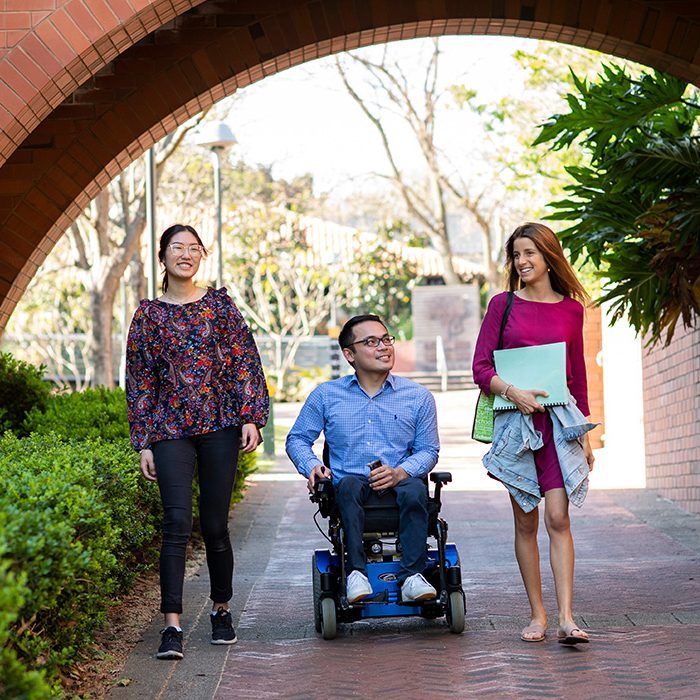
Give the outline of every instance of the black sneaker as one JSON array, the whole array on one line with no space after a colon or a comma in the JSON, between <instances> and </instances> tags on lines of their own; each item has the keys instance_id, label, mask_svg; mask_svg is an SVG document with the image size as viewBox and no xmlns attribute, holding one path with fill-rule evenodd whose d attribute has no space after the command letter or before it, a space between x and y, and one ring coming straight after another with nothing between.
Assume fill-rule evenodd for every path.
<instances>
[{"instance_id":1,"label":"black sneaker","mask_svg":"<svg viewBox=\"0 0 700 700\"><path fill-rule=\"evenodd\" d=\"M223 608L219 607L215 615L210 615L212 627L212 634L211 643L216 645L233 644L237 642L236 634L232 624L232 619L230 611Z\"/></svg>"},{"instance_id":2,"label":"black sneaker","mask_svg":"<svg viewBox=\"0 0 700 700\"><path fill-rule=\"evenodd\" d=\"M156 656L159 659L183 659L183 633L172 626L161 630L161 643Z\"/></svg>"}]
</instances>

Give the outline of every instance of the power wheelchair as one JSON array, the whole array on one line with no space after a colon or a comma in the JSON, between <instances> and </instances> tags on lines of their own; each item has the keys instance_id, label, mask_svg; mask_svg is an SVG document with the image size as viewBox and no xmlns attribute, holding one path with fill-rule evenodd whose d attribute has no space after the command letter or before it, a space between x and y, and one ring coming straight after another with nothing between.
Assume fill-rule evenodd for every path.
<instances>
[{"instance_id":1,"label":"power wheelchair","mask_svg":"<svg viewBox=\"0 0 700 700\"><path fill-rule=\"evenodd\" d=\"M399 524L395 493L391 490L380 497L373 493L365 506L365 521L363 539L367 562L367 575L373 590L373 595L353 604L348 603L346 595L346 565L344 533L331 479L318 479L309 500L318 505L318 510L314 517L316 524L332 545L332 549L316 549L312 557L313 597L315 629L325 640L336 638L338 622L349 623L360 619L407 616L420 616L431 619L444 616L451 632L461 635L465 626L465 597L462 587L459 555L455 544L447 542L448 525L439 515L441 504L441 489L453 479L449 472L432 472L429 479L435 484L433 496L429 494L428 479L424 480L428 492L429 536L436 539L436 547L427 548L427 565L424 575L437 591L437 596L434 600L402 602L397 577L400 568L401 546L398 538ZM328 536L323 532L316 518L319 514L328 520ZM324 445L323 463L328 466L328 446Z\"/></svg>"}]
</instances>

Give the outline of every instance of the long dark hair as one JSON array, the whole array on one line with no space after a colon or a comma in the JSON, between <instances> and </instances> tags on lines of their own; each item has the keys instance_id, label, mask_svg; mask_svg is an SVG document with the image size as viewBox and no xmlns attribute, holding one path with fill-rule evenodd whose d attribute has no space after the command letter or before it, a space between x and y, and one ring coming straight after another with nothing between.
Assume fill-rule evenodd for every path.
<instances>
[{"instance_id":1,"label":"long dark hair","mask_svg":"<svg viewBox=\"0 0 700 700\"><path fill-rule=\"evenodd\" d=\"M174 235L181 232L186 231L192 234L203 249L203 257L207 255L208 251L204 246L200 237L196 230L191 225L175 224L167 228L160 236L158 257L160 262L164 264L167 247ZM167 270L164 269L162 287L162 292L165 294L168 288L168 277Z\"/></svg>"},{"instance_id":2,"label":"long dark hair","mask_svg":"<svg viewBox=\"0 0 700 700\"><path fill-rule=\"evenodd\" d=\"M524 287L514 264L514 242L520 238L527 238L531 240L543 256L548 267L550 282L553 290L562 295L576 299L585 306L590 303L590 297L578 279L574 270L565 255L559 240L552 230L543 224L528 222L516 228L506 242L506 263L505 267L506 285L509 291L515 291Z\"/></svg>"}]
</instances>

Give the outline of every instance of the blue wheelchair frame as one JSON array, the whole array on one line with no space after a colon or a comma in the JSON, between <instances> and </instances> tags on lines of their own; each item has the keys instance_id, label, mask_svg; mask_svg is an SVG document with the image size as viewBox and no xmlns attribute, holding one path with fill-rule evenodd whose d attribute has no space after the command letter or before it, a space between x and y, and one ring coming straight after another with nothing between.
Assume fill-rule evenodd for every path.
<instances>
[{"instance_id":1,"label":"blue wheelchair frame","mask_svg":"<svg viewBox=\"0 0 700 700\"><path fill-rule=\"evenodd\" d=\"M397 537L398 511L395 501L379 506L375 504L365 506L366 520L363 538L367 555L367 575L373 590L373 596L352 604L348 603L346 595L346 570L344 532L330 479L319 479L310 500L318 505L320 515L329 520L328 537L333 549L316 549L312 558L313 596L315 627L324 639L333 639L337 633L337 623L370 618L418 616L432 619L444 616L452 633L462 633L465 625L465 598L461 583L461 571L459 555L455 544L447 542L448 524L439 516L441 488L452 479L450 472L435 472L430 474L430 479L435 485L433 496L428 495L429 535L435 538L437 546L427 548L428 561L424 575L439 593L434 600L402 602L397 577L400 567L400 542L393 553L384 553L383 540Z\"/></svg>"}]
</instances>

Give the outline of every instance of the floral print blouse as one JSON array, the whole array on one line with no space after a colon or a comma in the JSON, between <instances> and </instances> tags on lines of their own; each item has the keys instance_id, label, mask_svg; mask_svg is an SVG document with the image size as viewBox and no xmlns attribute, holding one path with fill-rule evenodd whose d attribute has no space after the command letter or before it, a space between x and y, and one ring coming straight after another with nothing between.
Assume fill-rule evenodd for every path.
<instances>
[{"instance_id":1,"label":"floral print blouse","mask_svg":"<svg viewBox=\"0 0 700 700\"><path fill-rule=\"evenodd\" d=\"M177 306L157 300L142 300L134 315L128 334L126 354L126 395L132 445L137 450L148 448L155 442L204 434L228 427L250 423L262 427L267 421L269 409L268 391L258 351L252 334L224 287L217 290L210 288L200 300Z\"/></svg>"}]
</instances>

